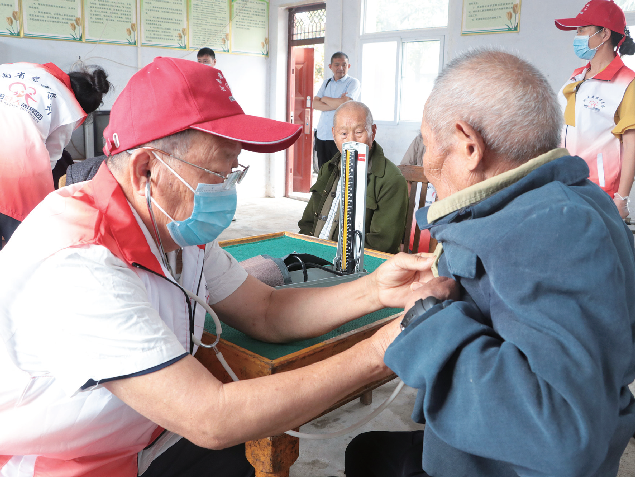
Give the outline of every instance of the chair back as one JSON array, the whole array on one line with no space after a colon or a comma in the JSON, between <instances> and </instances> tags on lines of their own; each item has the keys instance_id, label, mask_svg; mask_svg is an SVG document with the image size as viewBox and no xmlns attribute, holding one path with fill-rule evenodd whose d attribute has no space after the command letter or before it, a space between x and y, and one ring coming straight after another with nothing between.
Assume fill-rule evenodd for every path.
<instances>
[{"instance_id":1,"label":"chair back","mask_svg":"<svg viewBox=\"0 0 635 477\"><path fill-rule=\"evenodd\" d=\"M414 218L414 213L416 209L425 206L428 183L422 166L408 165L399 165L398 167L406 180L408 185L409 194L406 226L405 228L404 237L402 241L401 250L407 253L416 253L419 248L419 244L421 237L421 232ZM437 241L431 238L428 251L432 252L436 246ZM418 184L422 184L419 194L417 194ZM413 236L413 240L411 244L411 236Z\"/></svg>"}]
</instances>

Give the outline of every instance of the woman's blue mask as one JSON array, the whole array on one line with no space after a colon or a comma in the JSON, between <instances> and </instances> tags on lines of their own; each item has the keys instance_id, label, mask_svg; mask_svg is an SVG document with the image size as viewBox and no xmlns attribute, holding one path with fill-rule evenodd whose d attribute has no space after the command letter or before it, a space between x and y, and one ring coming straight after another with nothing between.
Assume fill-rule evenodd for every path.
<instances>
[{"instance_id":1,"label":"woman's blue mask","mask_svg":"<svg viewBox=\"0 0 635 477\"><path fill-rule=\"evenodd\" d=\"M199 183L195 190L178 174L152 151L157 159L161 162L194 193L194 207L190 217L181 221L176 221L159 206L155 200L151 198L153 204L171 220L167 227L172 239L181 247L196 245L203 245L213 241L230 225L236 211L237 197L235 183L228 187L224 184L209 184Z\"/></svg>"},{"instance_id":2,"label":"woman's blue mask","mask_svg":"<svg viewBox=\"0 0 635 477\"><path fill-rule=\"evenodd\" d=\"M601 32L603 30L600 30L590 36L576 36L573 43L575 54L580 58L584 60L590 60L594 57L596 53L598 48L604 44L604 42L597 46L596 48L592 49L589 48L589 41L591 37Z\"/></svg>"}]
</instances>

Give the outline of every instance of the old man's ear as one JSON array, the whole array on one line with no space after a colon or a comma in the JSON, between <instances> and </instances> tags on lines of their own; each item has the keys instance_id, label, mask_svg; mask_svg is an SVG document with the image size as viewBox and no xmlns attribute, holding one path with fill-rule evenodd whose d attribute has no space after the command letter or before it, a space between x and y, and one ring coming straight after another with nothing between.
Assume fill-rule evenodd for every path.
<instances>
[{"instance_id":1,"label":"old man's ear","mask_svg":"<svg viewBox=\"0 0 635 477\"><path fill-rule=\"evenodd\" d=\"M474 129L471 125L464 121L458 120L455 124L455 129L454 134L456 142L456 151L463 155L465 160L464 163L468 170L475 171L482 166L483 159L485 152L485 144L483 139L479 132Z\"/></svg>"}]
</instances>

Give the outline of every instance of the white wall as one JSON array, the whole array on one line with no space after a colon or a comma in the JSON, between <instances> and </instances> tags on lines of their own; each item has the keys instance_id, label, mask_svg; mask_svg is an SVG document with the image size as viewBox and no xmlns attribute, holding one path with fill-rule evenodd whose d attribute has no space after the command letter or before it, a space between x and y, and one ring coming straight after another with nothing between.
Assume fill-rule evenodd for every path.
<instances>
[{"instance_id":1,"label":"white wall","mask_svg":"<svg viewBox=\"0 0 635 477\"><path fill-rule=\"evenodd\" d=\"M532 62L546 75L554 89L558 89L573 69L581 64L572 51L573 33L559 31L554 25L554 18L575 16L585 0L534 0L523 2L519 33L461 36L460 31L463 0L450 0L449 24L445 41L444 59L446 63L460 52L477 45L494 45L515 52ZM217 65L226 75L235 96L247 114L261 115L283 121L286 117L287 50L288 7L314 3L315 0L270 0L270 58L233 55L219 53ZM116 93L106 97L103 109L110 109L114 100L133 73L157 56L184 57L195 61L195 52L146 47L120 46L59 41L0 37L0 63L23 61L42 63L52 61L66 71L80 56L86 63L101 65L108 71ZM349 73L364 82L362 75L360 27L361 21L361 0L326 0L327 10L325 45L325 57L327 62L334 51L342 50L348 54L353 66ZM285 194L286 153L258 154L242 152L240 162L251 166L250 173L240 187L240 193L254 197L263 196L279 197ZM384 148L388 157L398 164L419 127L416 122L389 123L379 122L377 140ZM378 57L375 67L382 68L382 60Z\"/></svg>"},{"instance_id":2,"label":"white wall","mask_svg":"<svg viewBox=\"0 0 635 477\"><path fill-rule=\"evenodd\" d=\"M523 2L519 33L460 36L463 0L450 0L449 21L445 43L444 64L459 53L475 46L494 46L503 48L520 55L538 67L546 76L554 89L559 89L572 71L581 64L572 51L573 33L559 31L554 24L555 18L574 17L586 2L582 0L535 0ZM347 53L353 66L350 71L350 75L360 79L363 87L360 28L361 22L361 0L327 0L327 20L325 40L325 60L327 64L332 53L339 50ZM277 119L284 120L286 104L286 59L287 51L286 34L287 22L286 9L306 2L293 2L281 0L270 0L270 29L281 28L278 32L278 43L270 45L269 76L273 87L269 88L268 112ZM400 162L407 148L419 130L419 124L414 122L390 123L378 122L377 140L383 147L388 157L395 163ZM284 192L284 156L281 152L270 165L268 195L281 196ZM376 59L377 69L382 67L381 57Z\"/></svg>"},{"instance_id":3,"label":"white wall","mask_svg":"<svg viewBox=\"0 0 635 477\"><path fill-rule=\"evenodd\" d=\"M446 64L459 53L477 46L490 46L499 47L519 55L532 63L546 76L554 90L558 91L574 69L580 66L580 61L573 53L572 44L574 33L561 31L555 27L554 22L556 18L574 17L586 2L582 0L560 0L556 1L538 0L523 2L522 7L519 33L513 33L461 36L462 9L463 0L450 0L450 9L448 33L445 39L445 51L444 60ZM402 158L407 148L419 129L419 123L406 122L399 124L378 124L377 140L383 147L390 159L398 163ZM353 51L361 68L361 43L358 36L354 38L345 38L344 50ZM355 12L351 12L351 23L356 22L359 26L361 11L358 7ZM361 2L350 2L356 4Z\"/></svg>"},{"instance_id":4,"label":"white wall","mask_svg":"<svg viewBox=\"0 0 635 477\"><path fill-rule=\"evenodd\" d=\"M140 68L148 64L157 56L183 58L196 61L196 51L188 51L160 48L97 44L23 38L0 37L0 63L24 62L43 63L52 62L67 72L78 58L88 64L98 65L106 69L115 91L105 96L102 110L110 110L117 96L122 90L132 75ZM247 115L266 116L267 66L268 60L263 57L217 53L217 67L222 70L228 81L234 96ZM250 165L250 172L239 186L240 193L248 196L259 197L265 196L266 175L265 175L267 155L259 154L243 151L238 159L242 165ZM81 130L79 135L74 135L74 139L82 140Z\"/></svg>"}]
</instances>

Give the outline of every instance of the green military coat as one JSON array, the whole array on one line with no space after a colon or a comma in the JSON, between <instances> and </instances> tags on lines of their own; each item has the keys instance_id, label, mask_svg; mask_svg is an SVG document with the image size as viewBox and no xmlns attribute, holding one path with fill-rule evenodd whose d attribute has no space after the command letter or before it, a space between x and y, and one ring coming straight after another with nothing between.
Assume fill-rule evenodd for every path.
<instances>
[{"instance_id":1,"label":"green military coat","mask_svg":"<svg viewBox=\"0 0 635 477\"><path fill-rule=\"evenodd\" d=\"M370 171L367 184L365 228L365 247L391 253L397 253L404 234L408 201L407 183L396 165L386 158L380 145L374 142L370 152ZM311 188L312 195L301 219L298 223L301 234L317 236L323 227L334 197L341 170L340 166L341 154L337 153L331 160L322 166L315 183ZM331 240L337 241L339 232L339 212L334 219L329 236Z\"/></svg>"}]
</instances>

